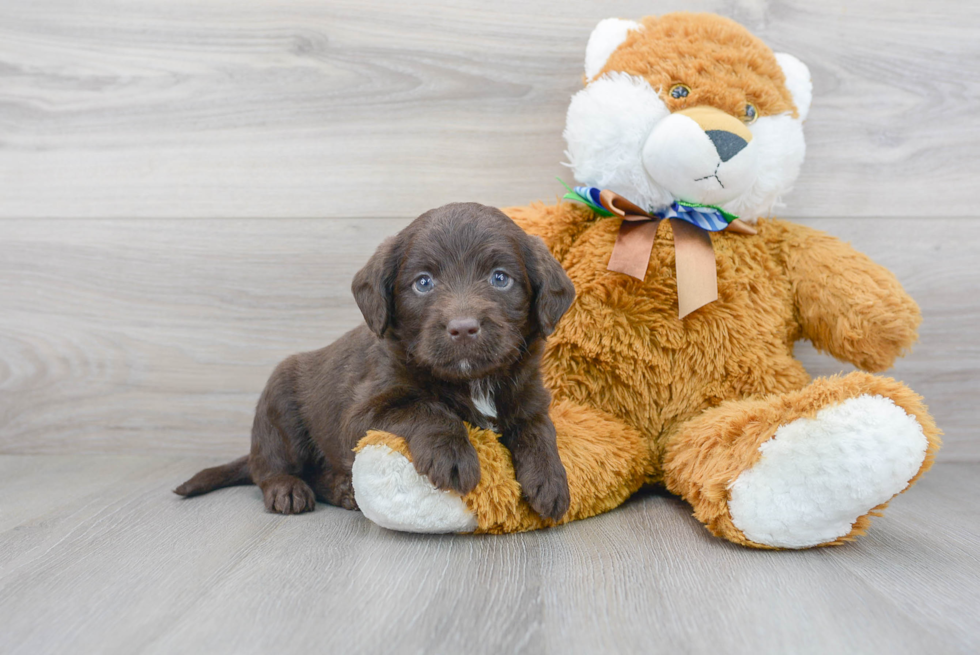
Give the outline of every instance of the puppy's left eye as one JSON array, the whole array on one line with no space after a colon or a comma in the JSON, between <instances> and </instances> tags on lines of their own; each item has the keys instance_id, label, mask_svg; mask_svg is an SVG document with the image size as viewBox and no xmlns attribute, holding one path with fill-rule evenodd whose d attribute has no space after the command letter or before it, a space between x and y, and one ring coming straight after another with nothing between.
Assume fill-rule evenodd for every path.
<instances>
[{"instance_id":1,"label":"puppy's left eye","mask_svg":"<svg viewBox=\"0 0 980 655\"><path fill-rule=\"evenodd\" d=\"M507 289L512 283L512 279L506 272L499 270L493 272L489 280L490 284L496 288L501 289Z\"/></svg>"},{"instance_id":2,"label":"puppy's left eye","mask_svg":"<svg viewBox=\"0 0 980 655\"><path fill-rule=\"evenodd\" d=\"M431 292L434 286L434 281L430 275L426 274L421 274L415 281L413 285L416 292L420 294Z\"/></svg>"},{"instance_id":3,"label":"puppy's left eye","mask_svg":"<svg viewBox=\"0 0 980 655\"><path fill-rule=\"evenodd\" d=\"M753 104L750 103L745 106L745 112L742 121L747 124L751 124L755 122L758 117L757 110Z\"/></svg>"}]
</instances>

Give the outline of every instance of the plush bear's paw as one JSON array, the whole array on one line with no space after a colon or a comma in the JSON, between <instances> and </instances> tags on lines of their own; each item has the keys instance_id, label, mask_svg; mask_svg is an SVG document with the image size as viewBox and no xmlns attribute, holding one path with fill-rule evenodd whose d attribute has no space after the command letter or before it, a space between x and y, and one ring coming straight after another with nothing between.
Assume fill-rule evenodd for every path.
<instances>
[{"instance_id":1,"label":"plush bear's paw","mask_svg":"<svg viewBox=\"0 0 980 655\"><path fill-rule=\"evenodd\" d=\"M759 447L763 457L754 465L741 473L730 486L729 510L733 523L749 539L761 545L786 548L802 548L833 542L850 534L857 520L905 489L923 465L929 444L918 421L884 396L862 395L821 410L814 419L801 418L779 427L774 436Z\"/></svg>"},{"instance_id":2,"label":"plush bear's paw","mask_svg":"<svg viewBox=\"0 0 980 655\"><path fill-rule=\"evenodd\" d=\"M418 473L414 465L403 455L383 444L365 445L356 455L352 469L354 492L357 505L366 517L383 527L394 530L422 533L440 533L471 532L477 528L477 520L458 494L437 489L427 477Z\"/></svg>"}]
</instances>

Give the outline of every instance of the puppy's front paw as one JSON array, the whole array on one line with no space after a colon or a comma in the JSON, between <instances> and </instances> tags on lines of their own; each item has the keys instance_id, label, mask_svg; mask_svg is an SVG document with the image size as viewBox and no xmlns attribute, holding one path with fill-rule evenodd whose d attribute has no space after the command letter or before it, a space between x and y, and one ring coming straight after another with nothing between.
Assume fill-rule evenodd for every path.
<instances>
[{"instance_id":1,"label":"puppy's front paw","mask_svg":"<svg viewBox=\"0 0 980 655\"><path fill-rule=\"evenodd\" d=\"M436 439L426 440L423 444L409 443L416 471L428 477L437 488L454 491L461 495L465 495L474 489L480 481L480 465L478 455L468 440L454 437L450 439Z\"/></svg>"},{"instance_id":2,"label":"puppy's front paw","mask_svg":"<svg viewBox=\"0 0 980 655\"><path fill-rule=\"evenodd\" d=\"M300 479L289 475L278 475L259 483L263 493L265 506L268 511L284 514L297 514L315 510L315 495L307 483Z\"/></svg>"},{"instance_id":3,"label":"puppy's front paw","mask_svg":"<svg viewBox=\"0 0 980 655\"><path fill-rule=\"evenodd\" d=\"M533 510L543 517L557 521L568 511L570 504L570 493L566 473L560 463L557 467L534 469L527 471L522 471L523 475L518 476L523 492Z\"/></svg>"}]
</instances>

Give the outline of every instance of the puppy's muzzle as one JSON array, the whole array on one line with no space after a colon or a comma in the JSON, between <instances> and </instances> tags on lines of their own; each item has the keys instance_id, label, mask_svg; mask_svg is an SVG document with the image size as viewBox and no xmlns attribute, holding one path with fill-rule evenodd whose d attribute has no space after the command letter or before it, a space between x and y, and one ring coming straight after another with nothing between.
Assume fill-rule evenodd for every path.
<instances>
[{"instance_id":1,"label":"puppy's muzzle","mask_svg":"<svg viewBox=\"0 0 980 655\"><path fill-rule=\"evenodd\" d=\"M446 328L447 332L452 340L456 342L465 341L477 338L481 330L480 322L476 318L469 317L465 318L457 318L449 321Z\"/></svg>"}]
</instances>

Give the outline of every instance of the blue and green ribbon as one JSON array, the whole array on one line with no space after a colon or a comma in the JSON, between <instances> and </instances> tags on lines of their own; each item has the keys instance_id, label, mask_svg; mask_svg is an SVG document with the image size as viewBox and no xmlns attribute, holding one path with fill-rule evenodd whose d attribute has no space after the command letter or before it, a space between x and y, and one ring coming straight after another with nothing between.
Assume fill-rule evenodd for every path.
<instances>
[{"instance_id":1,"label":"blue and green ribbon","mask_svg":"<svg viewBox=\"0 0 980 655\"><path fill-rule=\"evenodd\" d=\"M708 231L715 232L724 230L739 217L716 206L677 200L664 209L649 211L650 218L668 219L676 218L687 222ZM600 189L594 187L580 186L571 188L558 177L559 182L568 190L563 199L579 202L587 205L596 213L605 217L614 215L602 206L600 199Z\"/></svg>"}]
</instances>

